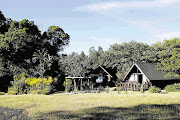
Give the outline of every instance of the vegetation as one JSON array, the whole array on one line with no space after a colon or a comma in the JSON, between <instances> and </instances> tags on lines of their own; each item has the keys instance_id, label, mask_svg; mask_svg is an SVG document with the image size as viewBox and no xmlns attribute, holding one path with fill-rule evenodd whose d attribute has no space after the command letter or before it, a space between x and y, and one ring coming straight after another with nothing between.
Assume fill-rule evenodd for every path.
<instances>
[{"instance_id":1,"label":"vegetation","mask_svg":"<svg viewBox=\"0 0 180 120\"><path fill-rule=\"evenodd\" d=\"M151 94L147 92L144 93L129 91L127 95L123 90L120 95L115 91L111 91L108 93L104 92L98 93L79 94L67 95L62 94L44 95L16 95L18 96L10 95L6 95L0 96L0 107L10 108L17 109L22 109L27 112L29 117L36 119L48 119L52 120L57 119L116 119L114 118L128 119L178 119L180 115L179 112L179 105L180 97L178 92L176 92L165 94L156 94L158 93Z\"/></svg>"},{"instance_id":2,"label":"vegetation","mask_svg":"<svg viewBox=\"0 0 180 120\"><path fill-rule=\"evenodd\" d=\"M144 93L144 83L141 84L140 92L143 93Z\"/></svg>"},{"instance_id":3,"label":"vegetation","mask_svg":"<svg viewBox=\"0 0 180 120\"><path fill-rule=\"evenodd\" d=\"M4 95L5 93L4 92L0 92L0 95Z\"/></svg>"},{"instance_id":4,"label":"vegetation","mask_svg":"<svg viewBox=\"0 0 180 120\"><path fill-rule=\"evenodd\" d=\"M89 52L89 56L84 55L84 53L79 54L77 53L73 53L69 55L64 56L60 56L60 60L63 65L64 69L66 69L65 73L68 75L73 76L85 76L85 72L88 75L90 69L95 69L100 65L105 66L109 68L115 69L115 73L119 81L120 80L121 80L130 68L134 61L135 62L157 63L157 69L164 71L166 73L166 77L172 77L176 78L180 74L179 71L179 57L178 59L179 54L178 50L180 49L180 39L176 38L168 40L164 40L162 43L158 42L157 43L152 45L148 45L143 43L139 43L135 41L132 41L128 43L116 44L111 45L108 51L103 51L102 47L99 47L96 51L94 47L90 48ZM76 75L74 74L77 73Z\"/></svg>"},{"instance_id":5,"label":"vegetation","mask_svg":"<svg viewBox=\"0 0 180 120\"><path fill-rule=\"evenodd\" d=\"M161 91L161 89L155 86L151 86L149 89L149 92L152 93L160 93Z\"/></svg>"},{"instance_id":6,"label":"vegetation","mask_svg":"<svg viewBox=\"0 0 180 120\"><path fill-rule=\"evenodd\" d=\"M173 92L180 91L180 83L174 83L176 84L168 85L165 87L166 92Z\"/></svg>"},{"instance_id":7,"label":"vegetation","mask_svg":"<svg viewBox=\"0 0 180 120\"><path fill-rule=\"evenodd\" d=\"M45 31L42 35L37 25L35 25L33 21L28 21L30 20L25 19L21 21L15 21L10 19L6 19L2 13L1 11L0 14L0 78L4 80L2 84L1 83L0 88L3 88L3 91L6 91L8 85L9 85L10 81L13 81L13 76L18 76L23 73L25 73L26 77L31 78L47 78L48 76L57 77L59 81L64 75L60 68L60 64L58 63L58 59L59 55L58 52L62 51L69 43L70 36L66 33L65 33L63 29L57 26L50 26L47 31ZM20 90L21 92L25 92L23 91Z\"/></svg>"},{"instance_id":8,"label":"vegetation","mask_svg":"<svg viewBox=\"0 0 180 120\"><path fill-rule=\"evenodd\" d=\"M109 86L106 86L105 89L106 93L109 93L110 91Z\"/></svg>"},{"instance_id":9,"label":"vegetation","mask_svg":"<svg viewBox=\"0 0 180 120\"><path fill-rule=\"evenodd\" d=\"M180 39L176 38L168 40L165 40L161 43L156 43L156 48L160 51L156 52L158 53L159 63L157 67L160 70L164 70L162 71L166 72L166 77L171 77L175 78L179 77L180 73L180 56L179 58L180 54Z\"/></svg>"},{"instance_id":10,"label":"vegetation","mask_svg":"<svg viewBox=\"0 0 180 120\"><path fill-rule=\"evenodd\" d=\"M18 76L14 75L14 81L12 81L12 88L11 86L8 90L8 94L14 94L12 95L21 94L47 94L52 93L54 85L55 83L56 85L57 79L58 78L54 78L54 80L52 77L44 78L27 78L26 79L25 74L21 74Z\"/></svg>"},{"instance_id":11,"label":"vegetation","mask_svg":"<svg viewBox=\"0 0 180 120\"><path fill-rule=\"evenodd\" d=\"M65 91L67 94L70 90L72 86L72 80L71 79L67 79L63 82L65 83L63 84L65 88Z\"/></svg>"}]
</instances>

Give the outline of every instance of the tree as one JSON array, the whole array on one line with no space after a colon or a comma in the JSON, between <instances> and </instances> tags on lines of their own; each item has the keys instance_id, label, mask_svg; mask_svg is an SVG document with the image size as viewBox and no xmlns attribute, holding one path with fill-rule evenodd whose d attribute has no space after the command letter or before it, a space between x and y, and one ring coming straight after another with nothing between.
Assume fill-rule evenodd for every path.
<instances>
[{"instance_id":1,"label":"tree","mask_svg":"<svg viewBox=\"0 0 180 120\"><path fill-rule=\"evenodd\" d=\"M97 51L98 55L98 63L99 65L103 65L105 61L104 56L104 52L102 47L100 45L98 48L98 53Z\"/></svg>"},{"instance_id":2,"label":"tree","mask_svg":"<svg viewBox=\"0 0 180 120\"><path fill-rule=\"evenodd\" d=\"M65 46L67 46L69 43L70 36L66 33L63 30L63 29L57 26L50 26L47 31L42 34L40 30L38 29L37 25L35 25L33 21L28 21L30 20L25 19L21 21L14 21L10 19L5 18L1 11L0 13L0 58L1 56L0 63L1 77L6 76L4 75L11 76L18 75L22 73L22 72L26 73L27 76L36 77L31 72L32 70L37 71L38 66L39 66L38 73L41 73L40 76L45 76L60 77L62 72L61 71L59 67L57 57L58 59L59 55L58 52L63 50ZM44 49L48 54L54 58L49 69L43 70L41 58L39 58L39 61L34 63L33 60L36 56L32 56L39 50L42 52Z\"/></svg>"},{"instance_id":3,"label":"tree","mask_svg":"<svg viewBox=\"0 0 180 120\"><path fill-rule=\"evenodd\" d=\"M67 46L69 44L70 36L66 33L65 33L63 29L57 26L50 26L46 32L44 32L42 38L44 42L44 47L49 51L47 52L51 55L57 55L58 52L63 50L65 46Z\"/></svg>"},{"instance_id":4,"label":"tree","mask_svg":"<svg viewBox=\"0 0 180 120\"><path fill-rule=\"evenodd\" d=\"M8 28L7 29L6 19L1 11L0 12L0 34L4 34L4 32L6 32Z\"/></svg>"},{"instance_id":5,"label":"tree","mask_svg":"<svg viewBox=\"0 0 180 120\"><path fill-rule=\"evenodd\" d=\"M27 69L29 66L26 61L29 59L31 59L33 54L38 47L42 48L41 47L39 43L41 43L40 40L40 32L35 24L25 19L19 22L13 21L12 20L10 27L7 32L4 33L6 34L0 34L0 56L2 58L5 65L4 67L11 70L11 74L15 74L12 72L16 72L18 70L13 70L16 66L17 69ZM9 69L12 68L14 68L13 69Z\"/></svg>"},{"instance_id":6,"label":"tree","mask_svg":"<svg viewBox=\"0 0 180 120\"><path fill-rule=\"evenodd\" d=\"M85 77L85 73L88 73L88 57L83 53L85 52L81 52L81 54L75 53L73 53L67 56L61 56L60 61L62 64L65 70L66 77L67 76L71 76L76 77L78 76Z\"/></svg>"},{"instance_id":7,"label":"tree","mask_svg":"<svg viewBox=\"0 0 180 120\"><path fill-rule=\"evenodd\" d=\"M165 40L161 43L156 43L155 47L159 48L161 50L159 51L158 52L158 58L159 56L158 61L159 61L157 67L157 69L164 71L166 73L165 77L171 77L175 78L180 76L180 39L176 38L172 38L174 39L166 40Z\"/></svg>"},{"instance_id":8,"label":"tree","mask_svg":"<svg viewBox=\"0 0 180 120\"><path fill-rule=\"evenodd\" d=\"M107 51L105 56L106 62L105 64L109 67L117 68L117 72L116 75L120 81L121 80L122 80L125 75L130 68L134 61L135 62L153 62L153 49L148 45L143 43L139 43L135 41L132 41L128 43L116 44L111 45L108 51ZM108 59L108 63L107 61Z\"/></svg>"},{"instance_id":9,"label":"tree","mask_svg":"<svg viewBox=\"0 0 180 120\"><path fill-rule=\"evenodd\" d=\"M46 72L48 68L49 70L51 66L53 61L53 57L49 55L45 49L41 49L43 50L39 50L33 54L33 56L32 60L34 63L38 63L39 64L35 66L35 71L33 71L36 77L36 74L38 78L39 77L44 78L45 76L45 72Z\"/></svg>"},{"instance_id":10,"label":"tree","mask_svg":"<svg viewBox=\"0 0 180 120\"><path fill-rule=\"evenodd\" d=\"M70 38L68 34L63 31L64 30L57 26L51 26L49 27L47 32L45 32L42 36L38 28L33 22L25 19L19 22L15 21L12 21L8 30L8 31L3 34L0 34L0 57L3 58L3 63L6 65L3 67L8 69L11 68L10 70L13 75L15 71L16 73L18 68L20 72L25 72L25 70L29 70L27 69L32 67L30 66L37 65L32 63L32 59L35 52L38 50L42 51L44 48L52 57L52 55L56 57L58 56L58 54L59 50L63 50L64 46L68 45L69 44L69 40ZM59 67L57 62L53 62L53 64L57 63L56 67Z\"/></svg>"},{"instance_id":11,"label":"tree","mask_svg":"<svg viewBox=\"0 0 180 120\"><path fill-rule=\"evenodd\" d=\"M93 69L93 70L97 68L99 66L98 59L98 53L95 49L95 47L91 47L89 50L89 60L88 58L89 65L89 69Z\"/></svg>"}]
</instances>

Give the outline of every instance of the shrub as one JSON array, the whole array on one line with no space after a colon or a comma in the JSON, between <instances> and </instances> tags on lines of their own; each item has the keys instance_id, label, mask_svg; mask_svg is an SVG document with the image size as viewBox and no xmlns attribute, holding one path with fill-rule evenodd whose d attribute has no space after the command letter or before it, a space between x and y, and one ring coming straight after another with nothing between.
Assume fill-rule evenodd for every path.
<instances>
[{"instance_id":1,"label":"shrub","mask_svg":"<svg viewBox=\"0 0 180 120\"><path fill-rule=\"evenodd\" d=\"M8 94L14 94L12 95L23 94L50 94L53 90L54 85L57 81L57 79L55 78L53 79L52 77L44 78L27 78L26 79L25 74L20 74L19 76L15 75L14 77L14 81L11 82L12 86L13 87L8 88Z\"/></svg>"},{"instance_id":2,"label":"shrub","mask_svg":"<svg viewBox=\"0 0 180 120\"><path fill-rule=\"evenodd\" d=\"M121 86L120 86L115 89L119 92L117 93L120 94Z\"/></svg>"},{"instance_id":3,"label":"shrub","mask_svg":"<svg viewBox=\"0 0 180 120\"><path fill-rule=\"evenodd\" d=\"M17 95L18 93L18 91L16 87L9 87L8 89L8 93L7 94Z\"/></svg>"},{"instance_id":4,"label":"shrub","mask_svg":"<svg viewBox=\"0 0 180 120\"><path fill-rule=\"evenodd\" d=\"M66 79L63 84L65 88L65 92L68 93L70 90L72 86L72 80L70 79Z\"/></svg>"},{"instance_id":5,"label":"shrub","mask_svg":"<svg viewBox=\"0 0 180 120\"><path fill-rule=\"evenodd\" d=\"M0 92L0 95L4 95L5 93L4 92Z\"/></svg>"},{"instance_id":6,"label":"shrub","mask_svg":"<svg viewBox=\"0 0 180 120\"><path fill-rule=\"evenodd\" d=\"M101 86L98 86L96 90L98 92L96 93L100 93L104 91L106 89L104 87L100 85Z\"/></svg>"},{"instance_id":7,"label":"shrub","mask_svg":"<svg viewBox=\"0 0 180 120\"><path fill-rule=\"evenodd\" d=\"M11 88L8 88L8 94L14 94L12 95L19 94L25 94L27 92L26 89L26 83L25 82L26 78L24 73L23 73L19 75L16 75L12 78L14 78L14 81L11 82L12 86Z\"/></svg>"},{"instance_id":8,"label":"shrub","mask_svg":"<svg viewBox=\"0 0 180 120\"><path fill-rule=\"evenodd\" d=\"M161 89L155 86L151 86L149 90L150 93L160 93L161 91Z\"/></svg>"},{"instance_id":9,"label":"shrub","mask_svg":"<svg viewBox=\"0 0 180 120\"><path fill-rule=\"evenodd\" d=\"M107 94L108 92L109 94L110 88L109 90L109 86L106 86L105 90Z\"/></svg>"},{"instance_id":10,"label":"shrub","mask_svg":"<svg viewBox=\"0 0 180 120\"><path fill-rule=\"evenodd\" d=\"M180 83L174 83L176 84L168 85L165 87L166 92L173 92L180 91Z\"/></svg>"},{"instance_id":11,"label":"shrub","mask_svg":"<svg viewBox=\"0 0 180 120\"><path fill-rule=\"evenodd\" d=\"M35 94L50 94L51 90L52 92L53 86L52 84L57 82L57 81L56 77L54 80L52 77L47 77L49 78L27 78L25 81L26 84L30 86L27 86L29 89L28 93Z\"/></svg>"},{"instance_id":12,"label":"shrub","mask_svg":"<svg viewBox=\"0 0 180 120\"><path fill-rule=\"evenodd\" d=\"M140 92L143 93L144 93L144 84L142 82Z\"/></svg>"}]
</instances>

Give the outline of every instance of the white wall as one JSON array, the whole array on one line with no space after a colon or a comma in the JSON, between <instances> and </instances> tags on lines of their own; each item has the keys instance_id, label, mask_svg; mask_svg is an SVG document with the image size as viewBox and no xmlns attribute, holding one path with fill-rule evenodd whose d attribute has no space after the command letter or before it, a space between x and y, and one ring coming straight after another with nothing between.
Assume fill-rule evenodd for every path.
<instances>
[{"instance_id":1,"label":"white wall","mask_svg":"<svg viewBox=\"0 0 180 120\"><path fill-rule=\"evenodd\" d=\"M143 77L143 82L146 82L146 78L144 74Z\"/></svg>"},{"instance_id":2,"label":"white wall","mask_svg":"<svg viewBox=\"0 0 180 120\"><path fill-rule=\"evenodd\" d=\"M138 81L138 74L133 74L135 73L131 74L130 79L129 77L129 81ZM145 82L146 82L146 78L145 75L142 74L142 81Z\"/></svg>"},{"instance_id":3,"label":"white wall","mask_svg":"<svg viewBox=\"0 0 180 120\"><path fill-rule=\"evenodd\" d=\"M134 74L131 74L130 79L129 77L129 81L134 81Z\"/></svg>"}]
</instances>

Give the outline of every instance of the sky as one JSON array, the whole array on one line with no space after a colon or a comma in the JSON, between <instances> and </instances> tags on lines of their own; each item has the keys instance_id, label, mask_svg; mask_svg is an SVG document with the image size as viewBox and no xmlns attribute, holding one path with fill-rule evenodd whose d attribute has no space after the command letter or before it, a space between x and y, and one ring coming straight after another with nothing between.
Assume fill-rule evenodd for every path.
<instances>
[{"instance_id":1,"label":"sky","mask_svg":"<svg viewBox=\"0 0 180 120\"><path fill-rule=\"evenodd\" d=\"M65 49L62 53L66 53L69 54L73 52L81 53L83 50L87 55L89 52L89 48L94 46L97 51L99 45L102 47L104 51L109 49L110 45L112 45L116 43L120 44L124 42L129 42L133 40L138 42L142 42L150 45L157 42L161 42L165 39L171 39L175 37L180 37L180 17L179 13L180 9L180 0L25 0L0 0L0 9L6 18L12 18L13 20L20 21L24 19L27 19L34 22L39 28L42 32L46 31L48 27L53 25L61 27L64 31L70 35L70 44Z\"/></svg>"}]
</instances>

